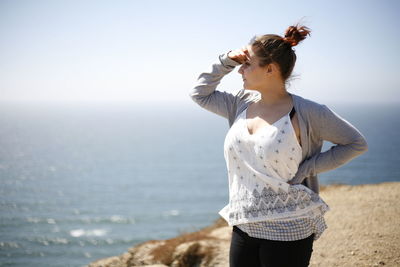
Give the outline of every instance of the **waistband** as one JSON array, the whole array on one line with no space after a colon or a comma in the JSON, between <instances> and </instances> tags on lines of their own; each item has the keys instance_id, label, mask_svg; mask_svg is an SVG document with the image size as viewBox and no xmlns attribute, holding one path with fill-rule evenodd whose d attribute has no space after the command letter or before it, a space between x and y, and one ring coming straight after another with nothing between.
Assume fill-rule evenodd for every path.
<instances>
[{"instance_id":1,"label":"waistband","mask_svg":"<svg viewBox=\"0 0 400 267\"><path fill-rule=\"evenodd\" d=\"M279 242L299 242L309 240L315 241L314 240L315 233L314 233L307 237L303 239L292 241L286 241L274 240L262 239L249 236L246 232L242 231L241 229L236 226L233 226L233 232L234 232L240 235L241 237L250 239L255 240L262 241Z\"/></svg>"}]
</instances>

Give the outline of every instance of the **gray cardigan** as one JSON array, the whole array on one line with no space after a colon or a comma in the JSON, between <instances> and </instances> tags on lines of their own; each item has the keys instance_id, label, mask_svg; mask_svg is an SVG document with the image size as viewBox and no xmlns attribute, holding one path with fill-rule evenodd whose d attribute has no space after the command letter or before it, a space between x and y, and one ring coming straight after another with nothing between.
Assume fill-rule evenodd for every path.
<instances>
[{"instance_id":1,"label":"gray cardigan","mask_svg":"<svg viewBox=\"0 0 400 267\"><path fill-rule=\"evenodd\" d=\"M292 97L295 109L298 115L299 124L302 148L302 162L300 163L298 171L289 183L294 184L302 183L315 192L319 193L318 173L325 172L336 168L348 162L352 159L368 150L368 146L365 137L356 128L325 105L306 99L294 94L289 93ZM205 109L224 117L228 119L230 128L237 117L250 103L260 99L261 95L258 91L253 90L241 89L234 92L224 92L216 90L217 87L224 75L230 73L239 63L231 59L224 52L211 67L210 71L201 73L194 88L190 92L190 97L198 104ZM328 150L321 153L323 143L324 139L335 144Z\"/></svg>"}]
</instances>

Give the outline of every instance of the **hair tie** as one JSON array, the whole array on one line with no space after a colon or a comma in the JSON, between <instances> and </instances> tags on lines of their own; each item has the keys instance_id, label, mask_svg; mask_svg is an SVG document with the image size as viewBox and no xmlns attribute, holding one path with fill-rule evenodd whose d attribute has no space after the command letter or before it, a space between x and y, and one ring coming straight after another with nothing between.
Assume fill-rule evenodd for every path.
<instances>
[{"instance_id":1,"label":"hair tie","mask_svg":"<svg viewBox=\"0 0 400 267\"><path fill-rule=\"evenodd\" d=\"M293 41L291 41L285 37L281 39L283 40L283 41L287 43L291 46L293 46L291 47L298 45Z\"/></svg>"}]
</instances>

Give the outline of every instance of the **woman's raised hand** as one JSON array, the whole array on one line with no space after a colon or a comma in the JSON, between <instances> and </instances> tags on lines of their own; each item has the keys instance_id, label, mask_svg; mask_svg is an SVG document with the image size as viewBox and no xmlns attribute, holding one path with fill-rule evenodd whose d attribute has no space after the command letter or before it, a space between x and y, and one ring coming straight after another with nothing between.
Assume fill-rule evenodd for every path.
<instances>
[{"instance_id":1,"label":"woman's raised hand","mask_svg":"<svg viewBox=\"0 0 400 267\"><path fill-rule=\"evenodd\" d=\"M243 47L243 48L230 51L229 53L228 51L228 57L233 60L241 64L242 64L248 60L249 60L249 53L247 47Z\"/></svg>"}]
</instances>

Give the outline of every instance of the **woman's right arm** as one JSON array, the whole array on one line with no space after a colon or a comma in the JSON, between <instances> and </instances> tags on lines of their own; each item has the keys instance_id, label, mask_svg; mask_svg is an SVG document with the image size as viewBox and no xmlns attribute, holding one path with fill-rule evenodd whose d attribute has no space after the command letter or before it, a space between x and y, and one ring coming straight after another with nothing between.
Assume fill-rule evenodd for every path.
<instances>
[{"instance_id":1,"label":"woman's right arm","mask_svg":"<svg viewBox=\"0 0 400 267\"><path fill-rule=\"evenodd\" d=\"M190 92L189 96L198 104L202 107L210 111L226 118L228 118L234 104L235 100L235 95L228 92L224 92L216 90L216 88L224 76L229 73L237 66L242 64L227 56L231 52L225 53L219 56L218 60L211 65L211 70L204 72L200 74L194 87Z\"/></svg>"}]
</instances>

